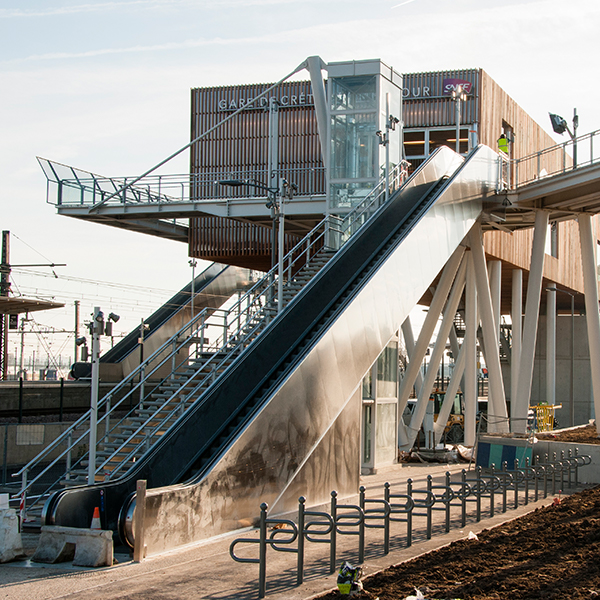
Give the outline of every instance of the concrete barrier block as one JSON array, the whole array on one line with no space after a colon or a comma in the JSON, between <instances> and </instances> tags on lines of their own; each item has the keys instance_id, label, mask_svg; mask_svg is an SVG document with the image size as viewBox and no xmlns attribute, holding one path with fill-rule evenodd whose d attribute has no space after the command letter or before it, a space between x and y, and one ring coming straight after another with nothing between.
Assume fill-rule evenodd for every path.
<instances>
[{"instance_id":1,"label":"concrete barrier block","mask_svg":"<svg viewBox=\"0 0 600 600\"><path fill-rule=\"evenodd\" d=\"M25 556L23 549L21 535L19 529L19 521L15 509L0 509L0 563L5 563Z\"/></svg>"},{"instance_id":2,"label":"concrete barrier block","mask_svg":"<svg viewBox=\"0 0 600 600\"><path fill-rule=\"evenodd\" d=\"M111 566L113 562L113 544L111 531L84 529L55 526L44 526L41 530L41 534L37 549L31 560L35 562L52 563L72 561L75 566L97 567L102 566Z\"/></svg>"}]
</instances>

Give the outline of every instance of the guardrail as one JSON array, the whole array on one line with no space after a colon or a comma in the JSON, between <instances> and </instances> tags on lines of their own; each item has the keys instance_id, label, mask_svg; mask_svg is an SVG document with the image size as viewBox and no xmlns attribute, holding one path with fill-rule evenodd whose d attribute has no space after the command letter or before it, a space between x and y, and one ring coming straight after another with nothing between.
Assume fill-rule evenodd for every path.
<instances>
[{"instance_id":1,"label":"guardrail","mask_svg":"<svg viewBox=\"0 0 600 600\"><path fill-rule=\"evenodd\" d=\"M578 468L592 463L590 455L579 455L576 448L574 454L570 449L567 456L562 452L559 460L555 452L550 460L546 454L544 460L530 466L528 458L520 469L518 459L511 470L505 461L501 470L491 469L485 472L480 466L470 475L463 469L458 480L453 480L451 474L446 472L443 484L434 484L431 474L427 477L426 488L415 488L411 479L407 480L405 492L393 490L389 483L384 484L383 498L367 498L365 486L360 487L358 504L339 504L336 491L331 491L330 512L306 510L306 497L299 497L297 520L268 517L268 504L261 503L257 538L236 538L230 545L230 556L235 562L259 564L258 587L259 599L266 596L267 549L296 554L296 585L301 585L304 579L305 545L309 542L329 545L329 573L333 574L336 568L338 536L344 535L356 537L359 563L364 562L366 529L383 530L383 551L386 556L390 550L392 524L401 523L405 525L404 539L406 547L413 545L414 517L425 517L425 537L431 540L433 533L433 514L437 511L444 512L443 533L449 533L451 526L452 508L459 509L458 519L461 528L466 526L469 504L475 504L475 519L478 523L482 518L482 500L488 500L489 517L494 517L497 501L501 502L502 513L506 512L509 506L508 493L513 492L513 508L519 507L521 491L523 504L528 505L531 494L536 502L541 494L547 498L551 485L551 493L555 495L558 484L560 490L578 484ZM258 557L244 557L236 555L236 547L248 544L258 547Z\"/></svg>"}]
</instances>

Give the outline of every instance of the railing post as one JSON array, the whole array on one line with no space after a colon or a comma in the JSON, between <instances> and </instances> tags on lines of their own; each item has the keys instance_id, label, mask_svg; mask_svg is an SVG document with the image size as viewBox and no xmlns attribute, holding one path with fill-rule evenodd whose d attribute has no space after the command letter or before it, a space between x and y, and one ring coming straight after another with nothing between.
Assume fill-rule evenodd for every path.
<instances>
[{"instance_id":1,"label":"railing post","mask_svg":"<svg viewBox=\"0 0 600 600\"><path fill-rule=\"evenodd\" d=\"M432 519L433 505L430 501L433 493L432 490L432 476L428 474L427 479L427 523L427 532L426 530L427 539L431 539L432 535Z\"/></svg>"},{"instance_id":2,"label":"railing post","mask_svg":"<svg viewBox=\"0 0 600 600\"><path fill-rule=\"evenodd\" d=\"M27 486L28 470L29 469L25 468L22 474L22 482L20 504L20 520L21 526L26 518L26 492L25 490Z\"/></svg>"},{"instance_id":3,"label":"railing post","mask_svg":"<svg viewBox=\"0 0 600 600\"><path fill-rule=\"evenodd\" d=\"M495 466L493 463L491 467L490 480L490 517L493 517L495 513Z\"/></svg>"},{"instance_id":4,"label":"railing post","mask_svg":"<svg viewBox=\"0 0 600 600\"><path fill-rule=\"evenodd\" d=\"M527 506L529 501L529 475L531 471L530 468L530 461L528 457L526 457L525 460L525 476L524 480L525 486L524 484L525 490L525 498L524 502L525 506Z\"/></svg>"},{"instance_id":5,"label":"railing post","mask_svg":"<svg viewBox=\"0 0 600 600\"><path fill-rule=\"evenodd\" d=\"M389 554L390 528L390 517L392 511L388 510L385 515L384 520L384 553L385 555ZM384 485L384 498L389 508L390 496L390 485L387 481Z\"/></svg>"},{"instance_id":6,"label":"railing post","mask_svg":"<svg viewBox=\"0 0 600 600\"><path fill-rule=\"evenodd\" d=\"M301 585L303 582L304 550L305 510L305 505L306 499L302 495L299 499L298 520L298 540L297 573L297 585Z\"/></svg>"},{"instance_id":7,"label":"railing post","mask_svg":"<svg viewBox=\"0 0 600 600\"><path fill-rule=\"evenodd\" d=\"M412 511L414 507L414 502L411 502L411 508L407 512L407 547L410 547L412 544ZM413 480L409 478L407 481L407 501L408 499L412 500L412 488Z\"/></svg>"},{"instance_id":8,"label":"railing post","mask_svg":"<svg viewBox=\"0 0 600 600\"><path fill-rule=\"evenodd\" d=\"M59 422L63 422L63 415L64 393L64 377L60 377L60 385L59 406Z\"/></svg>"},{"instance_id":9,"label":"railing post","mask_svg":"<svg viewBox=\"0 0 600 600\"><path fill-rule=\"evenodd\" d=\"M466 471L464 468L461 472L461 486L462 490L461 499L461 526L464 527L466 526L466 516L467 490L466 475Z\"/></svg>"},{"instance_id":10,"label":"railing post","mask_svg":"<svg viewBox=\"0 0 600 600\"><path fill-rule=\"evenodd\" d=\"M67 445L66 468L66 474L65 476L68 481L70 478L70 474L72 462L72 432L70 432L67 437Z\"/></svg>"},{"instance_id":11,"label":"railing post","mask_svg":"<svg viewBox=\"0 0 600 600\"><path fill-rule=\"evenodd\" d=\"M139 408L143 410L144 406L145 388L145 363L142 363L140 371L140 397Z\"/></svg>"},{"instance_id":12,"label":"railing post","mask_svg":"<svg viewBox=\"0 0 600 600\"><path fill-rule=\"evenodd\" d=\"M452 499L451 492L451 475L448 470L445 474L445 479L446 493L450 495L446 503L445 520L445 530L447 534L450 530L450 513L451 497Z\"/></svg>"},{"instance_id":13,"label":"railing post","mask_svg":"<svg viewBox=\"0 0 600 600\"><path fill-rule=\"evenodd\" d=\"M476 511L476 521L479 522L481 521L481 485L485 486L482 476L482 468L480 465L476 470L477 485Z\"/></svg>"},{"instance_id":14,"label":"railing post","mask_svg":"<svg viewBox=\"0 0 600 600\"><path fill-rule=\"evenodd\" d=\"M330 572L332 575L335 571L336 561L336 553L337 531L337 492L332 490L331 495L331 505L330 512L332 519L332 529L331 533L330 554Z\"/></svg>"},{"instance_id":15,"label":"railing post","mask_svg":"<svg viewBox=\"0 0 600 600\"><path fill-rule=\"evenodd\" d=\"M364 561L365 532L365 519L364 515L365 511L365 487L361 485L360 490L360 500L359 504L362 511L362 515L359 515L360 519L359 528L359 536L358 534L359 542L359 554L358 558L361 565Z\"/></svg>"},{"instance_id":16,"label":"railing post","mask_svg":"<svg viewBox=\"0 0 600 600\"><path fill-rule=\"evenodd\" d=\"M507 478L508 474L507 461L504 461L502 464L503 479L502 492L502 512L506 514L507 508Z\"/></svg>"},{"instance_id":17,"label":"railing post","mask_svg":"<svg viewBox=\"0 0 600 600\"><path fill-rule=\"evenodd\" d=\"M513 481L514 489L514 509L518 508L519 503L518 494L518 479L517 472L519 469L519 463L518 459L514 459L514 477Z\"/></svg>"},{"instance_id":18,"label":"railing post","mask_svg":"<svg viewBox=\"0 0 600 600\"><path fill-rule=\"evenodd\" d=\"M555 452L554 451L552 461L553 465L552 472L552 494L553 496L556 492L556 471L557 453Z\"/></svg>"},{"instance_id":19,"label":"railing post","mask_svg":"<svg viewBox=\"0 0 600 600\"><path fill-rule=\"evenodd\" d=\"M548 498L547 497L547 467L549 464L549 455L545 453L544 458L545 456L544 473L544 499Z\"/></svg>"},{"instance_id":20,"label":"railing post","mask_svg":"<svg viewBox=\"0 0 600 600\"><path fill-rule=\"evenodd\" d=\"M267 528L266 524L267 518L267 511L268 507L267 503L262 503L260 506L261 511L260 515L259 534L259 597L264 598L266 594L266 548Z\"/></svg>"}]
</instances>

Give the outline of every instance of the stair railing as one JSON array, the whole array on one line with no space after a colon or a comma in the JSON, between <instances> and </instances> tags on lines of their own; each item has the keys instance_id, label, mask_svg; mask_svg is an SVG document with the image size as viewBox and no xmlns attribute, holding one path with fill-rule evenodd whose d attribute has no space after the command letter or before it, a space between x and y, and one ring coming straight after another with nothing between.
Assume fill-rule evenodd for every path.
<instances>
[{"instance_id":1,"label":"stair railing","mask_svg":"<svg viewBox=\"0 0 600 600\"><path fill-rule=\"evenodd\" d=\"M276 311L277 267L274 267L228 310L216 309L205 309L154 352L128 376L99 401L97 410L106 412L98 421L98 427L104 426L109 439L124 419L110 421L110 417L131 403L133 410L128 410L129 417L155 388L172 379L177 369L190 366L183 360L175 369L169 368L169 375L154 383L151 390L139 399L140 390L167 364L171 367L176 363L178 354L182 349L197 342L204 352L211 353L203 367L211 369L209 376L213 379L224 358L217 360L219 354L225 352L229 357L242 351L248 344L263 318L270 320L275 317ZM84 443L89 436L89 422L91 411L87 411L48 446L12 477L21 477L22 485L18 495L22 497L47 473L61 461L65 461L73 472L86 457L82 456L75 462L72 458L73 451ZM311 260L322 248L327 247L326 240L332 228L330 223L337 224L337 217L331 216L322 221L297 244L284 259L285 275L289 281L293 272ZM223 332L209 348L204 343L207 326L215 326L208 321L212 315L220 316L226 324L220 325ZM196 372L171 396L181 397L182 390L191 389L186 395L186 399L192 396L205 382L205 377L197 385L191 386ZM57 456L34 477L27 478L30 473L57 451ZM119 400L113 401L127 386L131 386ZM52 489L58 482L54 482L40 496ZM99 468L103 468L109 463L107 458ZM145 428L141 426L136 429L137 435ZM79 428L85 428L81 434L76 433ZM66 448L59 451L64 443ZM155 431L160 430L161 422Z\"/></svg>"}]
</instances>

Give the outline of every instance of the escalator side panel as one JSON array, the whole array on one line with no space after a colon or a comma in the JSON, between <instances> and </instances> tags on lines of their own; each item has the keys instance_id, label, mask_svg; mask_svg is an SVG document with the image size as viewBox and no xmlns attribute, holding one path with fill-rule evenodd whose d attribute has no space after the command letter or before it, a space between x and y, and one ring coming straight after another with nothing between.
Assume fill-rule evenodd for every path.
<instances>
[{"instance_id":1,"label":"escalator side panel","mask_svg":"<svg viewBox=\"0 0 600 600\"><path fill-rule=\"evenodd\" d=\"M473 170L464 170L464 179L454 182L436 204L425 214L402 242L377 268L368 281L343 309L298 365L286 375L259 414L241 431L217 464L197 485L154 489L146 507L152 525L144 534L149 553L160 552L170 547L217 534L245 523L256 514L260 503L267 502L273 513L295 510L299 493L309 496L310 505L327 502L333 484L341 497L356 492L358 465L356 441L360 439L359 423L360 385L362 378L453 252L457 249L481 212L482 200L495 182L474 176ZM172 532L172 541L160 533L167 529Z\"/></svg>"}]
</instances>

